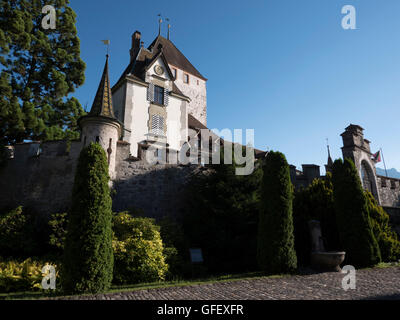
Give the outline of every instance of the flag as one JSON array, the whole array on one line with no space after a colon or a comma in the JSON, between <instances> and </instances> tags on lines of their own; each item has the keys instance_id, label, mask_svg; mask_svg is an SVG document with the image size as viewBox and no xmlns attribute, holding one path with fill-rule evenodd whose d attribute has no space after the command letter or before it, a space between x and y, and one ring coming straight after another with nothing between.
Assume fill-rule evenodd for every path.
<instances>
[{"instance_id":1,"label":"flag","mask_svg":"<svg viewBox=\"0 0 400 320\"><path fill-rule=\"evenodd\" d=\"M381 152L379 151L372 156L372 160L376 163L382 162L381 161Z\"/></svg>"},{"instance_id":2,"label":"flag","mask_svg":"<svg viewBox=\"0 0 400 320\"><path fill-rule=\"evenodd\" d=\"M110 40L101 40L103 43L104 44L106 45L110 45Z\"/></svg>"}]
</instances>

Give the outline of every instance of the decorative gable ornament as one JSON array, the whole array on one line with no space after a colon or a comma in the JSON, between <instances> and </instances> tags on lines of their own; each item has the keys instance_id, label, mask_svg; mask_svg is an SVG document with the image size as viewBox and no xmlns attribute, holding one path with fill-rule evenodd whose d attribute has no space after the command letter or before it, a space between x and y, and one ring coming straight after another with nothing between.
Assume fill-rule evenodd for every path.
<instances>
[{"instance_id":1,"label":"decorative gable ornament","mask_svg":"<svg viewBox=\"0 0 400 320\"><path fill-rule=\"evenodd\" d=\"M157 64L154 68L155 73L160 76L164 74L164 68L162 66L158 65Z\"/></svg>"}]
</instances>

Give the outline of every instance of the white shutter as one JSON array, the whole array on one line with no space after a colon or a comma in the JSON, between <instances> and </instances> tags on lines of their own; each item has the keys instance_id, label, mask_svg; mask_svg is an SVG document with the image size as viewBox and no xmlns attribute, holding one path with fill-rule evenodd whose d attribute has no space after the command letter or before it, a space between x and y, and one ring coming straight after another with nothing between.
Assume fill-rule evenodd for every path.
<instances>
[{"instance_id":1,"label":"white shutter","mask_svg":"<svg viewBox=\"0 0 400 320\"><path fill-rule=\"evenodd\" d=\"M152 115L152 120L151 133L157 135L164 135L164 119L162 116L158 115Z\"/></svg>"},{"instance_id":2,"label":"white shutter","mask_svg":"<svg viewBox=\"0 0 400 320\"><path fill-rule=\"evenodd\" d=\"M169 102L169 91L168 89L164 89L164 105L167 106L168 106Z\"/></svg>"},{"instance_id":3,"label":"white shutter","mask_svg":"<svg viewBox=\"0 0 400 320\"><path fill-rule=\"evenodd\" d=\"M154 84L150 83L148 88L147 91L147 100L151 102L154 102Z\"/></svg>"}]
</instances>

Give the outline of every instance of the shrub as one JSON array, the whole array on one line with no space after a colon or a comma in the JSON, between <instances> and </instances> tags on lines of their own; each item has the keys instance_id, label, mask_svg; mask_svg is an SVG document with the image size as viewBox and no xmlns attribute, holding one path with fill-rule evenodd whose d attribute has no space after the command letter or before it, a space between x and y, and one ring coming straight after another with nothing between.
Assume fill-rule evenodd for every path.
<instances>
[{"instance_id":1,"label":"shrub","mask_svg":"<svg viewBox=\"0 0 400 320\"><path fill-rule=\"evenodd\" d=\"M389 224L390 218L388 214L384 210L381 206L379 206L376 200L370 192L366 191L368 209L372 225L372 229L375 236L378 242L382 257L382 261L387 262L392 262L400 260L400 242L398 239L397 235L391 228Z\"/></svg>"},{"instance_id":2,"label":"shrub","mask_svg":"<svg viewBox=\"0 0 400 320\"><path fill-rule=\"evenodd\" d=\"M11 256L16 254L21 254L24 250L24 232L26 228L27 217L22 213L23 209L21 206L11 211L0 217L0 250L3 256Z\"/></svg>"},{"instance_id":3,"label":"shrub","mask_svg":"<svg viewBox=\"0 0 400 320\"><path fill-rule=\"evenodd\" d=\"M188 277L191 273L191 264L189 260L189 246L185 237L184 234L182 225L168 217L164 217L157 223L160 227L160 234L163 241L164 247L164 253L166 261L169 267L166 279L170 280L183 277Z\"/></svg>"},{"instance_id":4,"label":"shrub","mask_svg":"<svg viewBox=\"0 0 400 320\"><path fill-rule=\"evenodd\" d=\"M300 190L295 193L293 218L294 216L295 244L299 264L304 265L309 265L310 259L310 254L312 249L310 232L308 224L309 220L317 220L321 222L321 230L326 251L334 251L341 250L342 247L340 243L339 236L337 228L333 197L332 174L328 172L324 179L316 179L306 188Z\"/></svg>"},{"instance_id":5,"label":"shrub","mask_svg":"<svg viewBox=\"0 0 400 320\"><path fill-rule=\"evenodd\" d=\"M0 292L3 293L17 292L28 291L37 291L42 289L41 283L44 276L42 273L42 268L48 263L45 263L28 259L22 262L12 261L0 261ZM53 266L57 269L53 263Z\"/></svg>"},{"instance_id":6,"label":"shrub","mask_svg":"<svg viewBox=\"0 0 400 320\"><path fill-rule=\"evenodd\" d=\"M38 256L42 255L48 251L49 247L46 242L49 232L45 222L45 218L30 210L20 206L1 215L0 216L0 251L3 257L23 259L33 256Z\"/></svg>"},{"instance_id":7,"label":"shrub","mask_svg":"<svg viewBox=\"0 0 400 320\"><path fill-rule=\"evenodd\" d=\"M134 218L124 211L123 213L114 214L113 219L114 238L113 243L115 264L114 267L114 282L117 284L131 284L164 280L168 269L163 252L164 249L159 230L159 227L155 224L153 219L147 218Z\"/></svg>"},{"instance_id":8,"label":"shrub","mask_svg":"<svg viewBox=\"0 0 400 320\"><path fill-rule=\"evenodd\" d=\"M257 233L259 190L262 172L260 168L256 169L250 176L236 176L235 171L236 165L233 160L233 164L212 165L206 172L195 175L188 184L186 196L187 202L187 208L183 220L184 233L190 248L201 248L203 253L204 265L210 273L244 272L257 270L256 254L257 250Z\"/></svg>"},{"instance_id":9,"label":"shrub","mask_svg":"<svg viewBox=\"0 0 400 320\"><path fill-rule=\"evenodd\" d=\"M49 223L49 225L51 229L51 233L49 239L49 244L55 248L60 254L63 252L64 248L67 231L67 213L55 213L57 214L52 214Z\"/></svg>"},{"instance_id":10,"label":"shrub","mask_svg":"<svg viewBox=\"0 0 400 320\"><path fill-rule=\"evenodd\" d=\"M0 145L0 171L2 171L2 169L6 167L8 159L8 153L6 148L1 142Z\"/></svg>"},{"instance_id":11,"label":"shrub","mask_svg":"<svg viewBox=\"0 0 400 320\"><path fill-rule=\"evenodd\" d=\"M334 162L332 175L336 216L340 240L346 253L346 261L358 268L371 266L381 262L381 256L378 244L373 233L368 211L367 201L358 173L352 160L346 158L343 163L341 159Z\"/></svg>"},{"instance_id":12,"label":"shrub","mask_svg":"<svg viewBox=\"0 0 400 320\"><path fill-rule=\"evenodd\" d=\"M257 256L260 269L269 274L292 272L296 270L297 266L297 259L294 247L293 219L292 214L293 187L290 180L289 166L283 153L270 151L267 156L263 168L264 173L263 176L261 196L261 204L258 235L258 249Z\"/></svg>"},{"instance_id":13,"label":"shrub","mask_svg":"<svg viewBox=\"0 0 400 320\"><path fill-rule=\"evenodd\" d=\"M111 285L113 273L112 224L111 198L110 194L108 168L106 154L99 144L92 143L82 150L78 162L72 197L72 203L68 218L68 224L64 255L64 260L62 272L62 280L63 290L67 293L97 293L107 290Z\"/></svg>"}]
</instances>

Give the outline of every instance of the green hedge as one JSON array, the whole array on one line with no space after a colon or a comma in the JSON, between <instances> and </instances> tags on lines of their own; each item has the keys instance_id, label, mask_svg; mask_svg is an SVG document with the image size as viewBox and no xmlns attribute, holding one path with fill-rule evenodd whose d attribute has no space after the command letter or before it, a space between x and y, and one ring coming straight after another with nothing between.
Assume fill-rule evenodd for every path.
<instances>
[{"instance_id":1,"label":"green hedge","mask_svg":"<svg viewBox=\"0 0 400 320\"><path fill-rule=\"evenodd\" d=\"M238 177L235 173L236 165L233 160L233 164L210 165L207 172L198 174L189 182L186 194L187 206L183 219L183 229L190 248L202 248L204 264L210 274L241 272L248 272L257 270L257 262L256 258L257 248L257 233L259 190L262 173L262 169L256 169L251 175ZM222 150L220 159L224 159Z\"/></svg>"},{"instance_id":2,"label":"green hedge","mask_svg":"<svg viewBox=\"0 0 400 320\"><path fill-rule=\"evenodd\" d=\"M392 262L400 260L400 242L397 235L395 231L392 230L389 223L390 217L378 203L371 193L367 191L366 193L368 209L372 225L372 228L374 235L378 242L382 257L383 262Z\"/></svg>"}]
</instances>

